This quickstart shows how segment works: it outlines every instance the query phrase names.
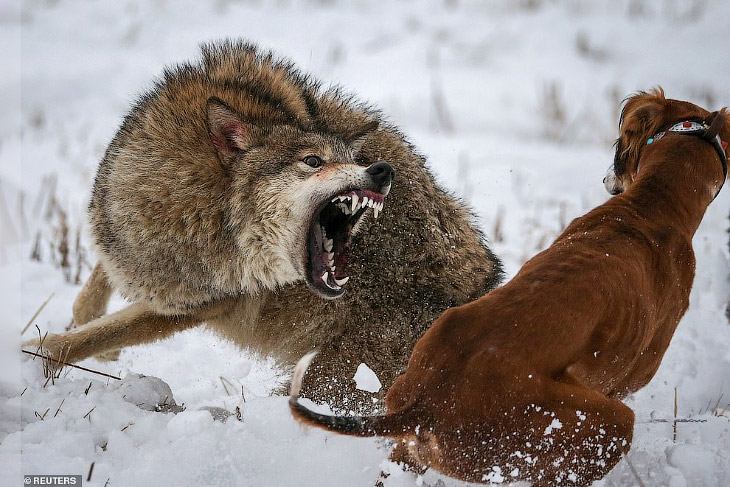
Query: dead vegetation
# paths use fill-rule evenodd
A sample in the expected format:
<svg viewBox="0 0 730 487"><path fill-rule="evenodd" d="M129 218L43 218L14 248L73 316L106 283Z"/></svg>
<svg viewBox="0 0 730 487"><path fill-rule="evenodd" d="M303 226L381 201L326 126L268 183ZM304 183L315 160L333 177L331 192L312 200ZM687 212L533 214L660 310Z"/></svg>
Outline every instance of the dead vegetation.
<svg viewBox="0 0 730 487"><path fill-rule="evenodd" d="M49 383L53 385L57 379L68 374L71 368L77 369L112 379L121 380L121 378L116 376L85 367L70 363L66 361L67 350L65 356L62 352L58 357L53 357L53 355L44 348L44 343L49 332L43 333L37 325L35 327L38 334L38 345L35 351L25 350L21 350L22 353L32 356L34 361L37 357L42 360L43 374L46 380L43 386L45 388ZM87 395L91 385L85 391Z"/></svg>
<svg viewBox="0 0 730 487"><path fill-rule="evenodd" d="M539 109L543 124L543 133L546 138L558 141L562 141L566 133L567 111L561 88L557 81L551 81L544 85L540 94L540 105Z"/></svg>
<svg viewBox="0 0 730 487"><path fill-rule="evenodd" d="M91 265L87 258L88 252L82 240L82 225L71 223L68 213L60 204L56 194L57 180L57 174L44 177L32 213L34 221L41 223L36 230L30 256L31 260L42 262L48 260L61 271L66 282L76 285L81 284L81 275L84 270L91 270Z"/></svg>

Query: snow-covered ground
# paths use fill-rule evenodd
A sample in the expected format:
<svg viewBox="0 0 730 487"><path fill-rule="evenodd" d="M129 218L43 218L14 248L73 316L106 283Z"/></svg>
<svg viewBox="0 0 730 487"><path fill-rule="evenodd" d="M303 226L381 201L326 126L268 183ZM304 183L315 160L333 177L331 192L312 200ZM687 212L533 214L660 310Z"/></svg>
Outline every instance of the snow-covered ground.
<svg viewBox="0 0 730 487"><path fill-rule="evenodd" d="M604 1L582 0L467 0L381 2L361 0L71 1L0 1L0 102L0 298L3 310L0 343L0 485L20 485L22 474L83 474L86 486L372 486L382 467L391 470L386 487L434 484L440 477L431 471L421 480L387 463L388 451L381 440L342 437L299 426L289 415L285 398L269 395L283 375L272 362L249 355L200 330L183 333L165 342L124 350L116 363L85 361L82 365L123 377L123 382L72 369L47 386L38 362L19 358L19 332L49 296L54 295L32 324L56 333L69 324L73 299L94 260L83 232L84 212L96 166L133 98L168 64L196 57L199 42L240 35L281 53L326 82L338 83L382 108L426 155L441 183L473 206L493 247L512 276L524 260L546 247L567 222L608 198L600 180L611 162L620 100L631 92L661 84L670 97L688 99L712 109L730 104L730 2L723 0ZM728 296L727 218L730 190L726 188L711 206L695 239L698 268L691 303L654 381L627 401L637 414L635 441L628 457L645 486L728 486L730 481L730 329L724 312ZM638 485L624 460L599 486ZM154 376L168 384L181 413L149 411L151 402L173 402L161 381L136 375ZM242 420L214 421L205 407L240 409ZM68 266L61 266L61 210L65 215L69 243ZM675 438L671 420L676 389L678 417L702 421L678 423ZM463 485L445 477L446 486ZM37 332L32 325L22 338ZM93 462L91 481L85 479Z"/></svg>

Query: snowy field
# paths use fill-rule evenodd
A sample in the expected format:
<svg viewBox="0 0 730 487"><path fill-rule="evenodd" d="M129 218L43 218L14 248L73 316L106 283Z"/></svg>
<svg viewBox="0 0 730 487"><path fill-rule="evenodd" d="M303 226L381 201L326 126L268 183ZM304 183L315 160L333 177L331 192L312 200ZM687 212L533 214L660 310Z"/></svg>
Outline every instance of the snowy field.
<svg viewBox="0 0 730 487"><path fill-rule="evenodd" d="M96 166L131 102L166 65L195 57L199 42L239 35L278 51L327 83L337 83L382 108L427 157L441 184L473 206L496 254L503 259L510 277L527 258L547 246L567 222L607 199L601 180L612 160L619 102L632 92L662 84L669 97L687 99L713 110L730 103L730 3L725 0L603 1L581 0L467 0L385 2L358 0L75 1L57 0L0 1L0 103L0 297L3 313L0 323L0 486L20 486L23 474L82 474L85 486L373 486L381 469L391 470L385 487L433 485L440 479L448 486L464 485L431 472L419 479L388 463L388 449L381 440L347 438L300 426L291 419L285 398L270 395L285 373L269 360L254 357L197 329L163 342L124 350L116 363L85 361L81 365L122 377L122 382L70 368L47 385L39 362L19 357L19 333L45 300L52 298L23 335L26 340L39 330L61 332L70 322L72 302L93 262L84 228L84 214ZM698 264L690 306L652 383L626 401L636 412L635 440L629 458L644 486L730 486L730 328L725 313L729 290L727 236L730 189L726 187L709 209L694 241ZM639 485L625 460L598 486ZM242 420L214 421L205 407L240 409ZM184 412L150 412L149 404L174 401ZM678 418L698 421L673 424L676 390ZM125 304L115 297L114 309Z"/></svg>

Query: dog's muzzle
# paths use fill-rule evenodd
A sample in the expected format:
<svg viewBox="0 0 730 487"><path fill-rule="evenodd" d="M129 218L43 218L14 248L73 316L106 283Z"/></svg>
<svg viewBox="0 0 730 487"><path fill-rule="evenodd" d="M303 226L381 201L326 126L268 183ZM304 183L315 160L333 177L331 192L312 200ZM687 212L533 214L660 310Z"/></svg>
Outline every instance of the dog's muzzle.
<svg viewBox="0 0 730 487"><path fill-rule="evenodd" d="M612 195L617 195L623 192L624 188L619 179L617 177L613 165L608 169L608 170L603 180L604 185L607 191Z"/></svg>

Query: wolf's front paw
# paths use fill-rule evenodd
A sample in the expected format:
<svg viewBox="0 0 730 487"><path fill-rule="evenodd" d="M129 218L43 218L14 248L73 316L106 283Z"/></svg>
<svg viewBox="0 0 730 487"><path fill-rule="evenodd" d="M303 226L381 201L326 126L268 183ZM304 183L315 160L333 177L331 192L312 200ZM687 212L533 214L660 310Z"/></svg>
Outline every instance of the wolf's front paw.
<svg viewBox="0 0 730 487"><path fill-rule="evenodd" d="M37 355L56 363L61 363L66 362L70 350L68 342L64 339L63 335L47 334L40 338L29 340L21 344L21 347L24 352Z"/></svg>

